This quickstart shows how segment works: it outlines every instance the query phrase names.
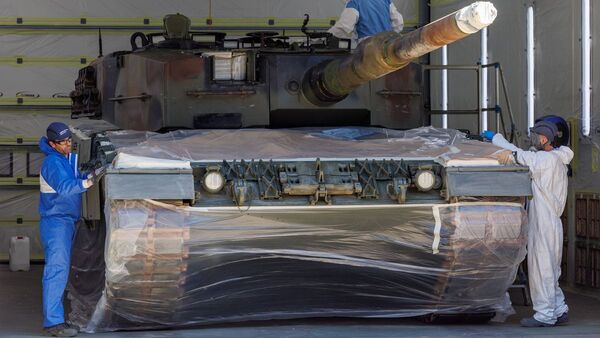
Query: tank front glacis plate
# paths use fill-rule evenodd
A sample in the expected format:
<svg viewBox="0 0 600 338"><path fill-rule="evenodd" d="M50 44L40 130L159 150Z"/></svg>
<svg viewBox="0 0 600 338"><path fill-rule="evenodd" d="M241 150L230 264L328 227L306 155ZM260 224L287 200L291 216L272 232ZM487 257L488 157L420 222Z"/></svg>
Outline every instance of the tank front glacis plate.
<svg viewBox="0 0 600 338"><path fill-rule="evenodd" d="M165 135L126 131L96 136L96 160L113 161L114 169L109 170L108 175L127 175L122 179L109 180L108 193L115 192L115 196L140 196L161 199L167 198L162 194L152 195L153 189L145 188L148 182L158 181L172 174L186 175L185 181L193 182L193 197L188 189L180 189L181 197L177 198L177 190L170 190L169 199L178 199L199 206L246 206L327 205L371 205L417 203L439 203L465 197L498 197L517 198L531 195L529 174L526 167L500 165L494 157L499 150L492 145L465 139L455 132L429 128L402 131L374 128L316 128L308 129L269 130L265 129L191 131L180 131ZM119 182L126 182L140 193L127 192ZM162 172L171 168L174 172Z"/></svg>
<svg viewBox="0 0 600 338"><path fill-rule="evenodd" d="M430 160L417 161L389 160L338 160L318 159L310 161L305 160L291 161L254 160L246 161L224 161L220 163L193 163L196 195L195 206L269 206L304 205L368 205L418 203L428 202L439 203L444 201L442 175L442 167ZM434 180L428 189L419 189L413 181L414 176L421 169L431 172ZM220 176L223 183L218 191L211 189L206 182L211 174Z"/></svg>

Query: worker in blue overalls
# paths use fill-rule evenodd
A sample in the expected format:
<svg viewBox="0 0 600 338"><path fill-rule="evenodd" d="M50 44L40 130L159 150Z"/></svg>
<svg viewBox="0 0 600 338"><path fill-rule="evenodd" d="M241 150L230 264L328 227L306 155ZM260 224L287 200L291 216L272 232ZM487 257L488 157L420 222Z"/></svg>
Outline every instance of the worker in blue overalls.
<svg viewBox="0 0 600 338"><path fill-rule="evenodd" d="M351 0L346 3L345 9L342 12L339 19L334 26L329 29L330 33L339 38L344 38L348 39L357 38L359 42L375 34L386 31L394 31L398 33L402 31L404 22L402 17L391 0Z"/></svg>
<svg viewBox="0 0 600 338"><path fill-rule="evenodd" d="M93 177L79 173L77 166L77 154L71 154L71 132L68 126L59 122L54 122L47 127L47 136L40 139L39 146L42 152L46 155L40 171L40 201L39 205L40 221L40 230L45 258L45 264L42 281L43 291L43 325L45 333L52 336L65 337L77 336L78 329L65 323L63 303L63 297L68 279L70 268L71 249L75 232L75 223L79 220L82 194L93 184Z"/></svg>

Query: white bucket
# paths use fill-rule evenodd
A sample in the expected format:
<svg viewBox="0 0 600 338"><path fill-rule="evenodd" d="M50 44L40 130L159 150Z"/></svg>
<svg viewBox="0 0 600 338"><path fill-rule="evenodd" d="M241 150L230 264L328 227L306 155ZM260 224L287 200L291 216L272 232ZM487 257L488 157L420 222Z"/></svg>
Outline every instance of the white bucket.
<svg viewBox="0 0 600 338"><path fill-rule="evenodd" d="M13 236L10 241L9 256L9 269L12 271L29 271L30 267L30 242L28 237L24 236Z"/></svg>

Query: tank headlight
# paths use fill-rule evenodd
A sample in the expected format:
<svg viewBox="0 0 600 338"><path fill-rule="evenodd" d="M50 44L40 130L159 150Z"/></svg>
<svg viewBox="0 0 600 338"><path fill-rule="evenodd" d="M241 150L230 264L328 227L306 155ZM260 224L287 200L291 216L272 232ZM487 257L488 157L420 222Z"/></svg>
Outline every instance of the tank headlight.
<svg viewBox="0 0 600 338"><path fill-rule="evenodd" d="M436 183L436 177L434 173L432 171L428 170L420 170L416 173L414 181L417 187L420 191L428 191L432 189Z"/></svg>
<svg viewBox="0 0 600 338"><path fill-rule="evenodd" d="M222 174L218 171L208 171L204 176L202 180L202 184L205 190L210 193L217 193L223 188L225 184L225 180Z"/></svg>

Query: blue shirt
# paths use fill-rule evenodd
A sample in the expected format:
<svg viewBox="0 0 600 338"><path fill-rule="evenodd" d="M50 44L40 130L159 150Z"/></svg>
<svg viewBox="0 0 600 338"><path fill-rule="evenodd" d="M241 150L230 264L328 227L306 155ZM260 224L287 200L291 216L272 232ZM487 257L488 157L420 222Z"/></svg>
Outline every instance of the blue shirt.
<svg viewBox="0 0 600 338"><path fill-rule="evenodd" d="M351 8L357 10L359 14L359 18L355 28L358 38L360 39L364 37L371 36L381 32L393 30L390 17L390 10L391 0L351 0L346 4L346 8Z"/></svg>

